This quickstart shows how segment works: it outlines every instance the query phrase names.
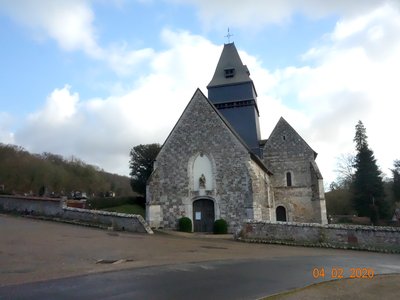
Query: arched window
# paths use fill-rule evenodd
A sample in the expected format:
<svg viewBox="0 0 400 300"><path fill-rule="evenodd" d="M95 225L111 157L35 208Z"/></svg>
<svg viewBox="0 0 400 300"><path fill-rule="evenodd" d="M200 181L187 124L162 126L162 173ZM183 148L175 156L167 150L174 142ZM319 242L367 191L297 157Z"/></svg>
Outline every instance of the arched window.
<svg viewBox="0 0 400 300"><path fill-rule="evenodd" d="M291 172L287 172L286 175L286 182L288 187L292 186L292 176Z"/></svg>
<svg viewBox="0 0 400 300"><path fill-rule="evenodd" d="M285 207L281 206L278 206L276 209L276 220L279 221L286 222L287 220L286 215L286 211Z"/></svg>

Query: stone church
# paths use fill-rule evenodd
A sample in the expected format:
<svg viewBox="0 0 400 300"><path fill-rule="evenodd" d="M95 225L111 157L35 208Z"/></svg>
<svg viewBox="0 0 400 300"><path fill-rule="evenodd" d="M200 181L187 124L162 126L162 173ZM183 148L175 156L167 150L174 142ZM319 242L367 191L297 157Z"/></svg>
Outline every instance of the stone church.
<svg viewBox="0 0 400 300"><path fill-rule="evenodd" d="M327 223L325 202L322 176L315 161L317 154L284 118L280 119L267 140L261 140L259 124L259 110L257 104L257 92L247 67L242 62L234 43L227 43L224 47L211 82L207 86L208 98L198 88L164 143L154 163L154 170L147 183L146 215L149 226L175 229L179 218L183 216L191 218L193 222L193 232L212 232L215 219L226 219L231 233L246 220Z"/></svg>

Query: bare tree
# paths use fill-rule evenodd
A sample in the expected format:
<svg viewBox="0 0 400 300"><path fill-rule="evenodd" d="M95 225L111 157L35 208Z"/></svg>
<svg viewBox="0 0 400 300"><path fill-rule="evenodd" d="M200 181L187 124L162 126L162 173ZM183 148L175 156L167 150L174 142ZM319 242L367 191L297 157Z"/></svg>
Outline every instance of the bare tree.
<svg viewBox="0 0 400 300"><path fill-rule="evenodd" d="M336 158L337 162L337 167L334 171L337 173L337 178L336 182L338 187L341 188L346 188L346 189L350 188L350 186L353 180L355 172L355 157L352 153L348 153L346 154L342 154L338 157Z"/></svg>

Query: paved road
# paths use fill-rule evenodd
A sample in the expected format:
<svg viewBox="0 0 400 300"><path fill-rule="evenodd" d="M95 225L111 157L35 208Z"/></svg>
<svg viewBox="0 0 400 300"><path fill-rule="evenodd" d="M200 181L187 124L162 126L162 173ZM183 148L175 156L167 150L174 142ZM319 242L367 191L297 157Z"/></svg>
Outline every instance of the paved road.
<svg viewBox="0 0 400 300"><path fill-rule="evenodd" d="M390 255L377 256L354 252L353 255L345 255L334 257L308 256L250 260L191 263L157 267L151 267L110 272L35 283L31 283L0 288L0 298L9 299L189 299L255 299L290 289L304 286L321 280L315 280L311 274L312 270L315 266L324 267L326 271L325 280L330 279L329 270L340 266L346 269L353 267L363 267L367 266L374 269L376 273L387 273L400 272L400 256ZM343 275L349 277L348 272Z"/></svg>
<svg viewBox="0 0 400 300"><path fill-rule="evenodd" d="M253 299L324 280L330 280L332 269L344 268L344 277L349 277L350 268L365 267L373 269L375 273L400 273L400 255L326 249L247 244L226 240L221 240L162 235L134 235L126 233L114 233L68 225L16 218L0 215L0 235L2 239L0 246L0 299L128 299ZM133 258L133 261L109 266L94 263L96 258ZM314 279L311 272L316 267L325 271L325 278Z"/></svg>

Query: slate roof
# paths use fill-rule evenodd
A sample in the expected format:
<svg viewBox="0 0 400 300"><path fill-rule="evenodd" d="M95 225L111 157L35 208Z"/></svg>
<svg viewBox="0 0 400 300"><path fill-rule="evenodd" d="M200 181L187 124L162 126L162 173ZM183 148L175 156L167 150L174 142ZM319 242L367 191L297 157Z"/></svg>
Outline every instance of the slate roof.
<svg viewBox="0 0 400 300"><path fill-rule="evenodd" d="M238 140L247 150L250 155L251 159L265 172L270 175L274 175L273 174L265 165L259 157L255 154L254 153L235 130L232 126L224 117L214 105L202 92L198 87L197 92L195 93L200 92L202 95L207 101L216 113L221 119L227 127Z"/></svg>
<svg viewBox="0 0 400 300"><path fill-rule="evenodd" d="M224 85L229 85L247 82L252 82L251 78L249 77L250 73L246 65L243 65L237 50L234 43L224 44L224 47L217 65L214 75L207 88L219 86ZM233 77L226 78L225 73L225 69L235 69L235 73Z"/></svg>

